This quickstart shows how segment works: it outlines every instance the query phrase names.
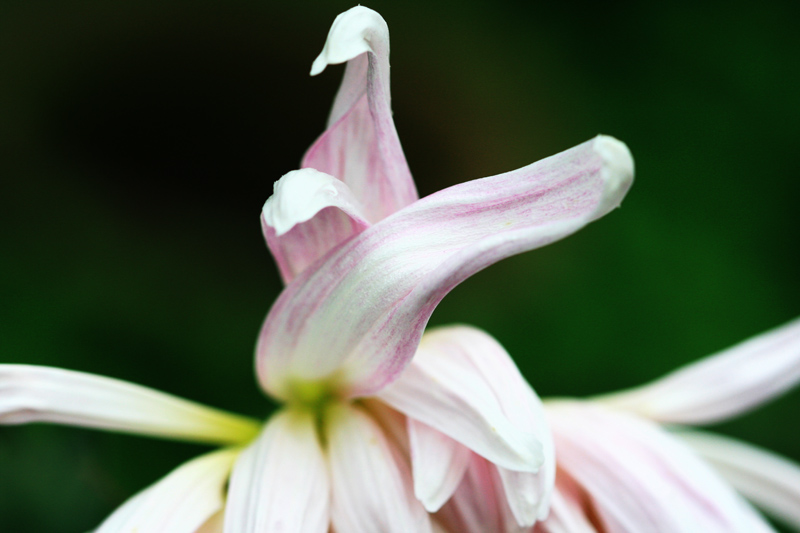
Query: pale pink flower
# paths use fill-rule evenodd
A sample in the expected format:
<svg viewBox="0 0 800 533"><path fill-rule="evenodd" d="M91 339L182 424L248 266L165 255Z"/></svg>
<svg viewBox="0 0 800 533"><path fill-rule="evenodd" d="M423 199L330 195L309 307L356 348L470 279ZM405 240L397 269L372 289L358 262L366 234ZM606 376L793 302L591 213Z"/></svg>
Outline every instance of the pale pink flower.
<svg viewBox="0 0 800 533"><path fill-rule="evenodd" d="M554 439L557 462L557 477L549 517L532 530L537 533L631 533L656 532L749 533L774 530L739 494L778 519L800 531L800 465L767 451L728 437L687 429L685 425L713 423L740 414L787 390L800 380L800 319L685 367L650 384L638 388L584 401L563 399L544 401ZM497 494L499 484L485 460L472 454L470 467L452 498L436 517L448 532L526 531L509 519L509 508ZM504 361L508 358L504 353L487 351L484 357Z"/></svg>
<svg viewBox="0 0 800 533"><path fill-rule="evenodd" d="M368 8L356 7L337 17L311 73L316 74L330 64L348 62L325 133L308 151L300 169L281 177L261 214L265 237L287 285L267 316L255 351L258 380L264 392L286 404L259 429L257 423L120 381L52 368L0 364L0 422L49 421L229 445L182 466L123 505L100 527L99 532L162 531L171 533L220 531L239 533L267 531L356 533L432 531L429 512L439 509L455 489L473 452L484 458L504 488L508 507L517 523L528 526L546 515L555 474L551 438L541 403L510 361L497 365L481 356L488 339L462 327L421 337L436 304L459 282L502 258L551 243L574 232L618 206L633 180L633 162L625 144L605 135L518 170L458 185L419 200L392 122L389 97L388 30L382 17Z"/></svg>

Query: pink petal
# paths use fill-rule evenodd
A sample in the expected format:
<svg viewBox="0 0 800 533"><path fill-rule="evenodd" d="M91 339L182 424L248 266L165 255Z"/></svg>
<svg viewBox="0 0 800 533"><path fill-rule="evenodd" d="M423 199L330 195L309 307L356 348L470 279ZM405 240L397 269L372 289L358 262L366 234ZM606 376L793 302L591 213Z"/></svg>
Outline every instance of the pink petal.
<svg viewBox="0 0 800 533"><path fill-rule="evenodd" d="M602 401L617 408L632 411L657 421L694 424L701 424L717 422L749 410L783 393L800 381L800 318L783 326L743 342L733 347L680 369L648 385L604 397Z"/></svg>
<svg viewBox="0 0 800 533"><path fill-rule="evenodd" d="M470 460L471 452L467 448L440 432L420 422L408 418L408 430L410 441L414 488L415 495L422 503L428 512L436 512L450 498L460 482Z"/></svg>
<svg viewBox="0 0 800 533"><path fill-rule="evenodd" d="M548 405L558 456L559 467L578 483L591 499L599 519L610 533L656 531L665 533L695 531L706 533L753 533L773 530L761 517L684 444L651 422L623 413L608 411L598 406L563 402Z"/></svg>
<svg viewBox="0 0 800 533"><path fill-rule="evenodd" d="M265 531L281 531L303 533L327 533L330 522L330 487L325 458L317 436L315 417L311 412L284 410L272 416L262 433L254 443L245 450L235 464L230 484L225 520L225 533L259 533Z"/></svg>
<svg viewBox="0 0 800 533"><path fill-rule="evenodd" d="M288 283L298 274L337 244L362 231L369 226L362 213L363 209L345 184L333 177L313 169L304 169L288 173L274 184L274 193L266 202L262 211L262 224L266 240L284 281Z"/></svg>
<svg viewBox="0 0 800 533"><path fill-rule="evenodd" d="M412 362L398 379L379 393L378 397L401 412L447 435L501 467L498 471L506 491L509 503L519 525L530 526L547 512L550 491L554 483L555 461L551 437L541 402L519 372L508 354L493 338L481 331L470 327L458 326L432 330L426 333Z"/></svg>
<svg viewBox="0 0 800 533"><path fill-rule="evenodd" d="M420 503L414 498L410 474L404 460L392 447L380 428L371 418L358 409L346 404L334 404L328 408L324 421L328 446L332 488L332 523L335 531L351 533L386 533L431 532L429 517Z"/></svg>
<svg viewBox="0 0 800 533"><path fill-rule="evenodd" d="M224 489L232 465L239 451L234 450L222 450L202 456L183 465L155 484L131 498L105 521L95 533L128 533L134 531L153 533L193 533L222 508L224 499Z"/></svg>
<svg viewBox="0 0 800 533"><path fill-rule="evenodd" d="M326 131L306 153L301 166L317 169L337 177L347 184L367 210L367 219L374 223L415 201L417 193L394 126L390 102L389 79L389 35L386 23L378 13L367 8L359 6L342 13L335 19L322 52L313 64L311 74L315 75L323 71L327 65L347 62L347 67L328 122Z"/></svg>
<svg viewBox="0 0 800 533"><path fill-rule="evenodd" d="M773 453L750 444L719 435L695 431L681 431L675 433L705 459L713 465L717 471L743 495L763 510L795 529L800 531L800 465Z"/></svg>
<svg viewBox="0 0 800 533"><path fill-rule="evenodd" d="M539 533L599 533L592 524L583 503L569 487L565 487L563 480L564 476L560 475L552 496L550 512L546 520L537 524L534 532Z"/></svg>
<svg viewBox="0 0 800 533"><path fill-rule="evenodd" d="M317 268L304 270L283 292L265 320L257 350L257 368L262 388L281 400L291 396L293 382L324 380L338 388L337 393L352 396L370 395L395 379L413 356L423 330L435 306L448 291L474 273L510 255L543 246L570 234L616 207L632 182L632 159L625 145L614 139L603 136L519 170L458 185L425 198L371 227L327 254Z"/></svg>
<svg viewBox="0 0 800 533"><path fill-rule="evenodd" d="M18 424L36 422L49 422L201 442L225 444L247 442L257 433L258 425L252 420L124 381L95 375L49 367L21 365L0 365L0 424Z"/></svg>

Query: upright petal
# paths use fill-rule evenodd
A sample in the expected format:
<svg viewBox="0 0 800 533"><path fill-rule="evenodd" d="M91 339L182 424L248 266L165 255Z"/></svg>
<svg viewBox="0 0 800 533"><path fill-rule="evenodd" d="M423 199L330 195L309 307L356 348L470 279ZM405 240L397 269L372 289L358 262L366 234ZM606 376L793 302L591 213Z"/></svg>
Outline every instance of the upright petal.
<svg viewBox="0 0 800 533"><path fill-rule="evenodd" d="M537 518L546 515L555 474L555 461L551 437L542 404L504 349L492 337L477 329L464 326L456 326L427 331L413 360L401 377L377 394L379 398L411 418L418 420L456 440L500 467L499 473L507 493L509 504L520 526L532 526Z"/></svg>
<svg viewBox="0 0 800 533"><path fill-rule="evenodd" d="M208 407L128 382L95 375L49 367L22 365L0 365L0 424L18 424L36 422L50 422L177 439L220 444L243 443L254 437L259 425L250 419Z"/></svg>
<svg viewBox="0 0 800 533"><path fill-rule="evenodd" d="M272 395L284 399L291 396L292 383L324 380L338 388L338 393L351 396L370 395L395 379L413 356L423 330L436 305L449 290L474 273L510 255L540 247L571 234L618 205L632 182L633 162L624 144L610 137L600 137L519 170L454 186L425 198L374 225L332 251L313 269L307 269L286 288L273 306L263 326L257 350L257 368L262 387Z"/></svg>
<svg viewBox="0 0 800 533"><path fill-rule="evenodd" d="M266 202L262 211L262 224L266 241L275 259L284 282L289 283L294 277L336 245L367 228L369 224L364 217L362 208L345 183L331 176L312 169L303 169L288 173L274 184L274 193Z"/></svg>
<svg viewBox="0 0 800 533"><path fill-rule="evenodd" d="M311 74L315 75L323 71L327 65L347 62L344 78L335 100L326 131L306 153L302 166L313 168L337 177L347 184L366 208L368 221L376 222L416 200L417 193L400 144L392 118L389 84L389 35L386 23L378 13L361 5L341 14L335 19L322 52L313 64Z"/></svg>
<svg viewBox="0 0 800 533"><path fill-rule="evenodd" d="M800 319L795 319L787 324L741 343L733 347L680 369L648 385L599 398L603 402L614 407L634 412L660 422L696 424L713 423L749 410L789 389L800 381Z"/></svg>
<svg viewBox="0 0 800 533"><path fill-rule="evenodd" d="M157 483L134 496L103 522L95 533L125 533L136 532L159 533L193 533L222 508L224 500L224 489L233 462L238 454L239 450L223 450L206 454L183 465Z"/></svg>
<svg viewBox="0 0 800 533"><path fill-rule="evenodd" d="M328 531L330 520L330 488L326 463L318 438L314 416L311 412L286 410L273 415L257 440L241 454L235 465L231 479L225 518L225 533L291 532L302 533L324 533Z"/></svg>
<svg viewBox="0 0 800 533"><path fill-rule="evenodd" d="M653 423L624 413L617 413L597 406L567 402L547 405L555 438L559 467L580 485L590 499L604 528L610 532L638 533L644 531L657 531L664 533L695 531L707 533L753 533L774 531L761 517L685 445Z"/></svg>
<svg viewBox="0 0 800 533"><path fill-rule="evenodd" d="M344 404L334 404L329 407L326 413L324 423L327 438L332 487L332 526L337 531L352 533L373 533L378 531L386 533L430 533L431 527L428 516L421 504L414 498L411 479L405 462L393 448L377 424L368 416L357 408Z"/></svg>
<svg viewBox="0 0 800 533"><path fill-rule="evenodd" d="M715 467L718 472L742 494L764 511L800 531L800 465L766 450L731 438L709 433L694 431L678 431L674 432Z"/></svg>

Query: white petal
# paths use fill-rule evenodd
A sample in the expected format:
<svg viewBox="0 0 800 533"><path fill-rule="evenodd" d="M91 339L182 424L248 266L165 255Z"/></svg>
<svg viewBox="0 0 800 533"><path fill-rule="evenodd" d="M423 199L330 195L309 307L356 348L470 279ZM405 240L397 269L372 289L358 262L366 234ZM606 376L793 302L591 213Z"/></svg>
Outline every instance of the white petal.
<svg viewBox="0 0 800 533"><path fill-rule="evenodd" d="M800 531L800 466L790 460L758 447L728 437L697 431L676 431L675 433L715 467L717 471L743 495L769 514Z"/></svg>
<svg viewBox="0 0 800 533"><path fill-rule="evenodd" d="M49 422L202 442L226 444L246 442L255 436L258 426L254 421L128 382L95 375L49 367L21 365L0 365L0 424L18 424L36 422Z"/></svg>
<svg viewBox="0 0 800 533"><path fill-rule="evenodd" d="M548 518L539 524L536 530L539 533L599 533L591 523L588 515L581 502L570 492L563 490L563 485L559 480L553 493L551 509Z"/></svg>
<svg viewBox="0 0 800 533"><path fill-rule="evenodd" d="M414 498L411 477L406 463L392 447L380 428L371 418L358 409L344 404L329 406L324 419L327 438L332 488L332 524L336 531L351 533L423 533L431 531L430 520L422 505Z"/></svg>
<svg viewBox="0 0 800 533"><path fill-rule="evenodd" d="M743 533L772 532L772 528L740 497L685 445L653 423L624 413L616 413L593 405L561 402L548 405L558 456L558 466L578 483L592 501L600 521L609 531L636 533L647 531L666 533L702 532L707 533Z"/></svg>
<svg viewBox="0 0 800 533"><path fill-rule="evenodd" d="M225 519L225 533L258 533L266 531L301 533L326 533L329 527L330 489L325 459L317 435L314 416L311 412L286 410L272 416L259 438L241 454L235 465L231 479Z"/></svg>
<svg viewBox="0 0 800 533"><path fill-rule="evenodd" d="M262 211L262 223L266 240L285 282L290 282L294 277L340 242L366 229L369 225L362 212L362 207L344 183L329 175L313 169L303 169L288 173L275 183L273 195L266 201Z"/></svg>
<svg viewBox="0 0 800 533"><path fill-rule="evenodd" d="M222 508L224 500L224 489L233 462L238 454L238 450L223 450L206 454L183 465L157 483L141 492L130 499L104 522L95 533L193 533Z"/></svg>
<svg viewBox="0 0 800 533"><path fill-rule="evenodd" d="M264 322L257 350L257 365L261 386L276 398L290 398L292 383L320 380L335 381L341 395L369 396L396 378L414 354L424 328L437 303L459 282L504 257L543 246L573 233L619 203L632 180L633 162L623 143L603 136L514 172L461 184L424 198L376 224L328 253L315 269L307 269L284 290Z"/></svg>
<svg viewBox="0 0 800 533"><path fill-rule="evenodd" d="M800 318L783 326L750 339L724 351L677 370L654 382L638 388L603 397L598 399L617 408L628 410L661 422L700 424L716 422L749 410L783 393L800 381Z"/></svg>
<svg viewBox="0 0 800 533"><path fill-rule="evenodd" d="M422 423L408 418L408 430L410 443L415 497L420 500L429 512L436 512L450 498L457 487L469 463L471 454L470 450L452 439Z"/></svg>

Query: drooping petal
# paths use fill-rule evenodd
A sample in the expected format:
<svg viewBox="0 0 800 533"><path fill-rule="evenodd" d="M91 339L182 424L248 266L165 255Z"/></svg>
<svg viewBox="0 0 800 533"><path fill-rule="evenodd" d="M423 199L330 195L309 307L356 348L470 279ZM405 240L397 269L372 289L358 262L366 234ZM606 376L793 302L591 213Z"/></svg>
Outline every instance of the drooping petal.
<svg viewBox="0 0 800 533"><path fill-rule="evenodd" d="M609 137L600 137L519 170L454 186L425 198L374 225L329 253L315 269L307 269L285 289L271 310L262 329L257 350L257 365L261 386L273 396L284 399L291 396L292 383L325 380L341 388L339 393L354 396L370 395L395 379L413 356L423 330L435 306L448 291L474 273L510 255L540 247L571 234L618 205L632 181L633 162L625 144Z"/></svg>
<svg viewBox="0 0 800 533"><path fill-rule="evenodd" d="M771 515L800 531L800 466L786 458L750 444L719 435L695 431L682 430L675 433L715 467L717 471L743 495L759 507Z"/></svg>
<svg viewBox="0 0 800 533"><path fill-rule="evenodd" d="M800 318L787 324L743 342L724 351L677 370L654 382L635 389L614 394L598 399L614 407L631 411L657 421L669 423L701 424L719 421L744 412L784 392L800 381Z"/></svg>
<svg viewBox="0 0 800 533"><path fill-rule="evenodd" d="M462 326L430 330L425 334L412 362L397 380L378 393L378 397L407 415L449 436L501 467L499 471L508 495L509 503L520 525L531 527L538 517L546 514L555 471L552 442L542 404L503 348L491 337L478 329Z"/></svg>
<svg viewBox="0 0 800 533"><path fill-rule="evenodd" d="M36 422L49 422L209 443L227 444L246 442L258 432L258 424L250 419L208 407L151 389L116 379L57 368L25 365L0 365L0 424L18 424Z"/></svg>
<svg viewBox="0 0 800 533"><path fill-rule="evenodd" d="M408 429L411 451L412 469L415 495L429 512L436 512L450 498L457 487L469 463L471 455L470 450L442 433L416 420L408 418Z"/></svg>
<svg viewBox="0 0 800 533"><path fill-rule="evenodd" d="M104 521L95 533L124 533L137 532L160 533L193 533L222 508L224 500L224 489L230 470L239 450L226 449L207 454L186 463L155 484L134 496Z"/></svg>
<svg viewBox="0 0 800 533"><path fill-rule="evenodd" d="M508 505L498 473L492 464L476 454L470 454L470 463L459 486L451 498L434 517L449 531L461 533L518 533L529 530L518 525Z"/></svg>
<svg viewBox="0 0 800 533"><path fill-rule="evenodd" d="M578 483L592 501L599 520L610 533L656 531L663 533L695 531L707 533L743 533L772 532L772 528L707 465L698 458L687 446L652 422L624 413L607 410L596 405L563 402L547 405L555 438L559 467Z"/></svg>
<svg viewBox="0 0 800 533"><path fill-rule="evenodd" d="M286 410L273 415L258 439L241 454L234 467L231 479L225 518L225 533L258 533L266 531L281 531L303 533L327 533L330 522L330 485L325 459L317 436L315 420L311 412Z"/></svg>
<svg viewBox="0 0 800 533"><path fill-rule="evenodd" d="M319 74L328 65L347 62L344 78L335 100L326 131L306 153L302 165L328 173L344 181L366 209L368 221L376 222L417 200L417 192L403 153L392 118L389 83L389 36L387 24L377 12L359 5L341 14L335 19L322 52L312 65L311 75Z"/></svg>
<svg viewBox="0 0 800 533"><path fill-rule="evenodd" d="M362 208L345 183L333 177L313 169L303 169L288 173L274 184L274 193L266 202L262 211L262 224L266 241L277 264L284 282L288 283L298 274L337 244L367 228L369 224L364 217Z"/></svg>
<svg viewBox="0 0 800 533"><path fill-rule="evenodd" d="M332 488L332 504L331 515L333 528L337 531L352 533L371 533L379 531L387 533L430 532L431 528L429 517L420 503L415 499L408 466L387 440L380 428L370 417L357 408L344 404L335 404L328 407L324 421Z"/></svg>

